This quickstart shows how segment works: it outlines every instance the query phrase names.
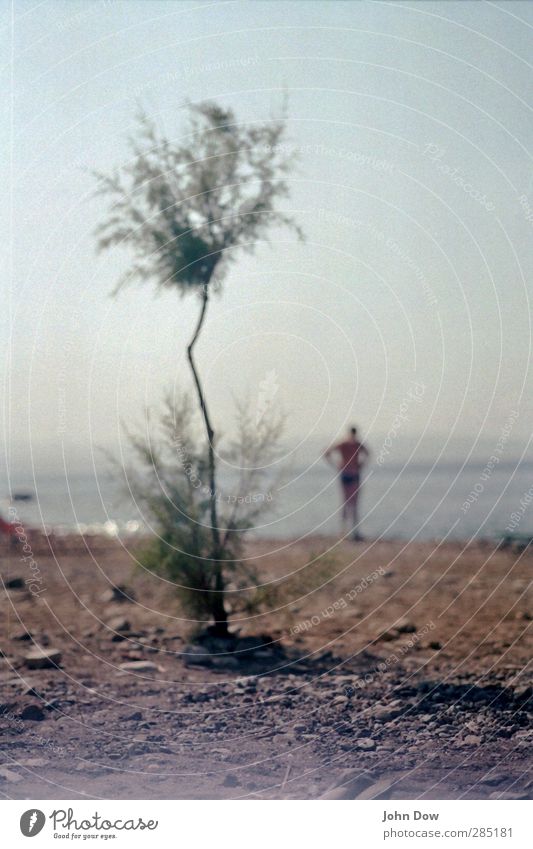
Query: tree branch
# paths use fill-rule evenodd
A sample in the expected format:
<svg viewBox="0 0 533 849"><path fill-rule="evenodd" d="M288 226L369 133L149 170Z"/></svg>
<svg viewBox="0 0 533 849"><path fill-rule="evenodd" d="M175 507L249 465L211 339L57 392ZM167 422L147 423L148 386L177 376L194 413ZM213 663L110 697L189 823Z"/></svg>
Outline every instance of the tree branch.
<svg viewBox="0 0 533 849"><path fill-rule="evenodd" d="M216 479L214 445L214 430L212 426L201 382L194 359L193 352L204 322L209 299L208 284L203 285L202 304L196 327L191 340L187 348L187 353L205 426L208 443L208 455L211 510L211 531L213 542L213 558L218 559L220 555L220 533L218 525L216 494Z"/></svg>

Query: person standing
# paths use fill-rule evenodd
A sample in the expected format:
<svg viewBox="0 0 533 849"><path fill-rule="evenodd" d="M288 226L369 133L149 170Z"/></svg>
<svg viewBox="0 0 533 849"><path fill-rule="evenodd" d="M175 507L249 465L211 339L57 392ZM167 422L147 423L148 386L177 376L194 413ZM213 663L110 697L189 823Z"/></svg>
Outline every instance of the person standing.
<svg viewBox="0 0 533 849"><path fill-rule="evenodd" d="M357 439L357 428L351 426L346 439L328 449L324 455L325 459L338 470L341 486L343 502L342 510L343 532L348 528L348 532L352 532L352 539L359 542L363 539L358 529L358 500L360 491L362 467L369 457L370 453L366 446ZM336 460L332 459L335 454Z"/></svg>

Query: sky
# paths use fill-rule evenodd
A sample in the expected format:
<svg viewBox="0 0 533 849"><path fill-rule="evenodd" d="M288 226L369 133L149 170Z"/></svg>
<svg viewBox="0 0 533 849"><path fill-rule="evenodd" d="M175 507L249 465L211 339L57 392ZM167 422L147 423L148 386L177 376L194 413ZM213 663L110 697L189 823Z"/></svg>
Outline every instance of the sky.
<svg viewBox="0 0 533 849"><path fill-rule="evenodd" d="M66 456L72 468L86 468L102 448L116 451L123 438L122 425L142 421L144 406L157 411L165 391L188 392L192 387L184 355L198 311L197 299L155 294L155 285L132 286L113 299L110 293L131 259L124 249L96 255L94 229L107 213L104 200L94 197L93 169L108 172L124 163L139 103L172 140L182 138L185 102L213 99L234 109L240 122L269 120L279 114L286 92L288 141L300 153L284 208L303 227L305 242L282 228L231 267L220 294L212 300L197 356L216 428L231 434L237 398L258 406L264 382L286 418L286 450L309 461L354 422L375 452L390 435L398 457L490 456L506 428L509 457L528 453L533 410L530 361L533 200L531 130L533 6L520 2L142 2L115 0L23 2L1 4L8 98L2 132L9 155L4 158L5 226L10 235L7 307L2 318L5 374L5 443L12 472L29 464L53 469Z"/></svg>

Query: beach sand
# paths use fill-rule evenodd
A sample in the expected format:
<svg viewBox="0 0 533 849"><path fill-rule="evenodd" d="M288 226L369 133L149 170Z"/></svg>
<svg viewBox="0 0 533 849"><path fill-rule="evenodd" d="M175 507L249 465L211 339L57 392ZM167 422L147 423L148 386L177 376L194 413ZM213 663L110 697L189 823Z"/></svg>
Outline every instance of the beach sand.
<svg viewBox="0 0 533 849"><path fill-rule="evenodd" d="M252 542L246 551L264 582L276 581L291 573L292 595L280 609L236 623L241 636L240 651L212 656L189 654L191 623L181 620L171 586L135 567L134 543L98 537L31 538L33 593L28 589L29 567L18 549L2 543L0 568L5 583L23 579L2 593L0 684L2 688L0 791L5 798L316 798L321 796L387 798L532 798L533 789L530 773L533 744L531 553L497 549L493 544L370 542L354 544L319 538L290 542ZM58 667L29 670L25 656L35 645L62 652ZM124 672L121 663L147 663L151 666ZM267 644L258 648L251 638L268 634ZM113 591L111 586L122 586L131 599Z"/></svg>

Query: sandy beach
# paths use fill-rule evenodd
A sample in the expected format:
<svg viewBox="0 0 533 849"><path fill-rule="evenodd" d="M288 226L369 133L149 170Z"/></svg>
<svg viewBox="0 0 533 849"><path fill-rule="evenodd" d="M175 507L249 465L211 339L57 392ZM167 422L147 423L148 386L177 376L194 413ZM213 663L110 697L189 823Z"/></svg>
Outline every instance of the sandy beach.
<svg viewBox="0 0 533 849"><path fill-rule="evenodd" d="M319 537L297 542L253 542L245 552L266 584L291 575L291 596L277 609L232 624L240 638L230 651L219 645L214 654L191 644L192 623L182 620L170 585L136 567L133 544L101 537L31 538L33 573L17 548L4 543L1 552L2 595L1 674L2 693L0 791L4 798L287 798L532 798L533 784L530 773L533 736L531 553L499 549L492 544L369 542L354 544ZM36 646L60 652L47 668L31 668L27 656Z"/></svg>

